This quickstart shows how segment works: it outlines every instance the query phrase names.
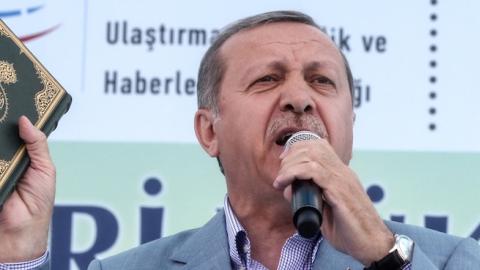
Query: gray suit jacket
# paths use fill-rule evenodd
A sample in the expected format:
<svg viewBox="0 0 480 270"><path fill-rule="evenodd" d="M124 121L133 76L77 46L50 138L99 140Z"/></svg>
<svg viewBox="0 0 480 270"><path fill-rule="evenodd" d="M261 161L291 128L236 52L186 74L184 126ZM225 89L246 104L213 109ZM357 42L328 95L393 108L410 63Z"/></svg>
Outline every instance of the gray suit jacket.
<svg viewBox="0 0 480 270"><path fill-rule="evenodd" d="M182 232L172 236L159 239L103 260L96 260L91 263L88 270L143 270L176 269L215 269L222 270L231 268L225 224L225 217L223 211L221 211L201 228ZM412 270L431 270L435 269L456 270L480 270L480 247L476 241L470 238L461 238L418 227L387 221L386 223L393 232L406 235L413 239L415 243L412 265ZM332 269L345 270L350 268L352 270L363 269L362 265L351 257L336 250L326 241L322 241L319 247L313 269L322 269L328 270Z"/></svg>

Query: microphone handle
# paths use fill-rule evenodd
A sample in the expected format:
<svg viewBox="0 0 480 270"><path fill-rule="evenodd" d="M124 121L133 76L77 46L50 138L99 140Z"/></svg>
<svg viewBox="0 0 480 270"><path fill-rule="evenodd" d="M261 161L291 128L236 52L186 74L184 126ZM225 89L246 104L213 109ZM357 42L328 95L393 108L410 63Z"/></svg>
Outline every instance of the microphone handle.
<svg viewBox="0 0 480 270"><path fill-rule="evenodd" d="M292 184L292 202L293 222L299 234L305 238L314 238L320 231L320 227L322 223L322 209L323 203L320 188L311 180L295 180Z"/></svg>

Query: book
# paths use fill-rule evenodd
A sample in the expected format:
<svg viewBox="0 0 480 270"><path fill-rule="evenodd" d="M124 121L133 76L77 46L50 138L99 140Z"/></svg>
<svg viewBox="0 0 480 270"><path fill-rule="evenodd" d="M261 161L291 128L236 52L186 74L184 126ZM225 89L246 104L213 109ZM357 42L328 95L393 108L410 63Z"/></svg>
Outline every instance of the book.
<svg viewBox="0 0 480 270"><path fill-rule="evenodd" d="M23 140L19 137L18 122L20 116L25 115L38 128L48 136L56 127L59 120L69 109L72 99L66 91L45 68L7 26L4 22L0 19L0 208L29 165L29 160Z"/></svg>

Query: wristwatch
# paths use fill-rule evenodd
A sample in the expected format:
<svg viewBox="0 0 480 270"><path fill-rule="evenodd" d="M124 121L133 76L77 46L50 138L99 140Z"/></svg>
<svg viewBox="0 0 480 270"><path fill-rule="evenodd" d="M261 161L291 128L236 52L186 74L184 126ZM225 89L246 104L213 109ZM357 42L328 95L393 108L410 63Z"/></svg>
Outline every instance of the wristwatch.
<svg viewBox="0 0 480 270"><path fill-rule="evenodd" d="M396 234L394 235L395 241L394 246L389 250L389 254L380 260L372 263L368 268L365 268L365 270L402 270L408 264L412 261L414 242L408 236Z"/></svg>

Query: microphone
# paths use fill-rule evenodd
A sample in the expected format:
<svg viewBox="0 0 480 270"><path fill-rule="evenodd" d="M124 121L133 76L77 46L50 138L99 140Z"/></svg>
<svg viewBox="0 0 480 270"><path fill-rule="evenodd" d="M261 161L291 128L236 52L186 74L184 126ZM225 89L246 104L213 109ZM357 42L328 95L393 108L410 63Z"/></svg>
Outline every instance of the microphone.
<svg viewBox="0 0 480 270"><path fill-rule="evenodd" d="M295 179L292 185L292 202L293 222L299 234L305 238L312 238L320 232L320 227L322 223L322 208L323 204L320 187L319 187L311 180ZM320 136L310 131L300 131L293 134L287 141L285 145L286 151L290 146L299 141L312 140L320 139Z"/></svg>

